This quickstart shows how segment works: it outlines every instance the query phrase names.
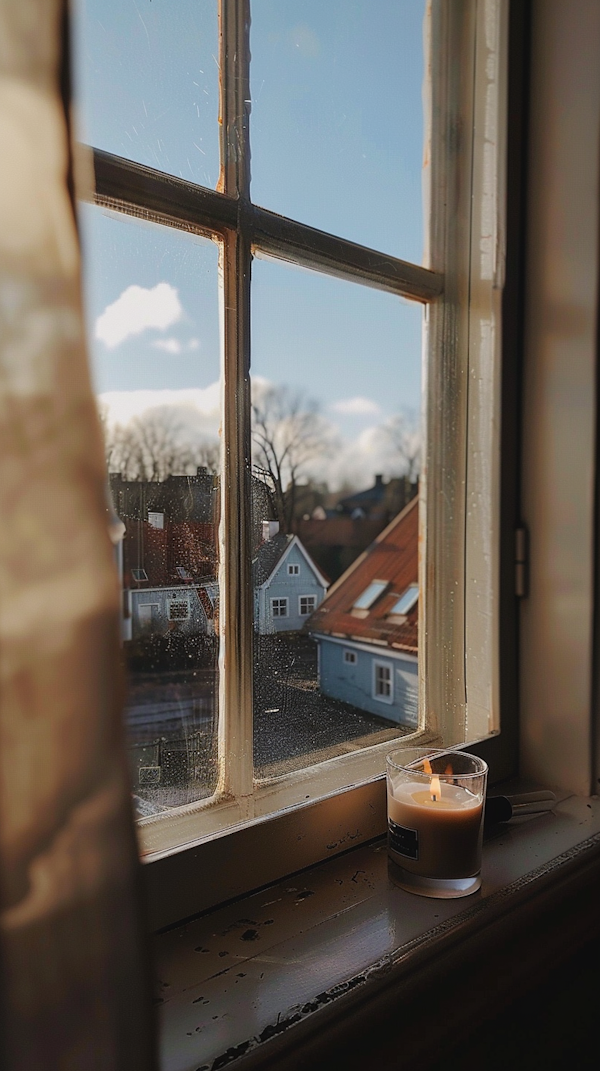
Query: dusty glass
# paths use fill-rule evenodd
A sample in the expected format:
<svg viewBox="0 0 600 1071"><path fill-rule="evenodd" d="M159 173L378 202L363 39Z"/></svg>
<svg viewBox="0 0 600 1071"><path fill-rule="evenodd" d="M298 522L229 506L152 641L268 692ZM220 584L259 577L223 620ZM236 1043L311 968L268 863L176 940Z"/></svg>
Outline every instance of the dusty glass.
<svg viewBox="0 0 600 1071"><path fill-rule="evenodd" d="M301 4L269 0L253 0L251 30L251 106L252 198L256 203L300 221L419 264L423 255L422 171L424 135L423 101L425 0L306 0Z"/></svg>
<svg viewBox="0 0 600 1071"><path fill-rule="evenodd" d="M74 66L77 138L87 144L214 189L219 177L218 111L219 107L218 24L216 0L120 0L76 0L74 7Z"/></svg>
<svg viewBox="0 0 600 1071"><path fill-rule="evenodd" d="M422 308L388 294L268 260L254 261L251 343L254 649L254 762L259 777L273 776L412 731L417 727L417 600L403 616L391 612L410 586L418 583L418 485L420 446L421 342Z"/></svg>
<svg viewBox="0 0 600 1071"><path fill-rule="evenodd" d="M220 382L217 262L218 248L208 240L86 206L80 206L88 343L106 446L108 515L122 591L121 628L123 655L128 675L128 692L124 715L134 798L140 818L206 797L215 790L216 777L219 617L218 553Z"/></svg>

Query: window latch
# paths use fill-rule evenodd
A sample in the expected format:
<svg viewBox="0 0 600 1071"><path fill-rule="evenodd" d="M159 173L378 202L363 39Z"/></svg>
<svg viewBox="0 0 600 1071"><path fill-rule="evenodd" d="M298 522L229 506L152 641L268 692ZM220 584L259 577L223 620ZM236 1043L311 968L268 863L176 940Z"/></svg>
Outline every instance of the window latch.
<svg viewBox="0 0 600 1071"><path fill-rule="evenodd" d="M525 526L521 526L515 530L515 596L522 599L528 595L529 585L529 532Z"/></svg>

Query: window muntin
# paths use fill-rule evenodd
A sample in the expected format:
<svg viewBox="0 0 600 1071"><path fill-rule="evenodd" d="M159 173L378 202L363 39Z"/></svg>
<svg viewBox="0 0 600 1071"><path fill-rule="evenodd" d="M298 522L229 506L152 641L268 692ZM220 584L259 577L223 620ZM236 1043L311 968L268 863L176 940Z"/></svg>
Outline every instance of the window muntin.
<svg viewBox="0 0 600 1071"><path fill-rule="evenodd" d="M448 598L439 576L461 577L469 545L476 546L479 510L470 510L465 524L463 445L478 430L464 431L464 391L458 389L469 368L478 393L469 418L488 432L499 426L496 389L499 305L503 281L494 272L494 255L502 257L500 184L506 3L501 0L471 0L459 9L434 0L426 39L436 58L424 65L432 74L433 120L427 144L425 184L433 194L428 208L429 234L425 261L434 271L355 247L334 236L317 234L251 206L238 214L236 198L249 196L247 83L233 69L247 58L243 29L248 20L245 0L226 0L222 6L222 129L223 197L188 185L164 182L159 174L140 173L125 160L111 160L96 151L96 201L124 212L168 222L174 227L220 235L224 241L224 304L225 363L229 386L225 393L224 434L229 447L221 495L228 552L223 562L222 620L238 619L241 637L251 635L249 568L249 541L244 532L247 496L241 492L241 459L250 452L243 430L248 396L243 383L249 357L247 325L250 251L279 257L427 303L425 350L432 357L428 371L426 468L429 477L423 513L423 569L431 557L430 536L437 548L435 587L427 586L433 573L422 573L420 616L426 615L427 650L434 655L423 666L421 711L440 710L455 740L466 730L462 664L473 669L470 694L474 697L494 657L492 630L480 630L477 640L479 654L473 661L453 645L443 650L444 635L461 636L456 610L475 623L475 607L465 583L466 603ZM147 851L161 850L242 818L236 798L253 799L242 816L268 814L275 806L272 785L253 785L243 758L243 745L252 732L248 648L238 654L234 645L224 666L220 788L233 802L203 812L170 819L168 829L144 819L143 840ZM367 768L378 774L386 746L343 757L312 780L302 777L309 792L301 795L297 780L278 786L277 805L302 802L364 778ZM478 466L469 467L468 495L475 501L493 503L493 449L483 437ZM487 551L473 562L479 595L494 591L495 563ZM471 267L469 238L487 260L478 276ZM488 717L469 719L469 725L498 725L487 698L480 705ZM464 134L458 156L452 133L459 126ZM468 287L481 298L468 313ZM454 667L444 665L444 658L456 660ZM455 57L466 42L460 64ZM435 302L445 287L446 300ZM486 618L494 624L493 606ZM492 222L480 233L483 219ZM489 314L482 308L490 296ZM465 72L476 58L470 77ZM437 197L444 188L450 197Z"/></svg>
<svg viewBox="0 0 600 1071"><path fill-rule="evenodd" d="M353 605L353 609L364 610L369 610L387 589L389 586L389 581L383 580L373 580L356 600Z"/></svg>
<svg viewBox="0 0 600 1071"><path fill-rule="evenodd" d="M300 569L299 564L288 564L287 571L289 576L295 575L299 575Z"/></svg>

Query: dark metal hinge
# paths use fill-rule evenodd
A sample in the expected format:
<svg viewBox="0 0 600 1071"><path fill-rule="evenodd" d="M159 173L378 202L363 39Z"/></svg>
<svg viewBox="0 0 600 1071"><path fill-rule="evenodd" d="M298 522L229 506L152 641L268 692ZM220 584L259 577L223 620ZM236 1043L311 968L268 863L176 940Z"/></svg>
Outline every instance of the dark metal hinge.
<svg viewBox="0 0 600 1071"><path fill-rule="evenodd" d="M515 530L515 595L520 598L524 598L528 595L529 585L529 533L526 527L522 526Z"/></svg>

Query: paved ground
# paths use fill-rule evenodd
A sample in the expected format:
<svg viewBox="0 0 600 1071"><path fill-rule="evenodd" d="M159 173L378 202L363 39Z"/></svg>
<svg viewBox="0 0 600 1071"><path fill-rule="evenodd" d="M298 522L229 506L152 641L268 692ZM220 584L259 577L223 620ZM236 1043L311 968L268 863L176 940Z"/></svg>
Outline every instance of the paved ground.
<svg viewBox="0 0 600 1071"><path fill-rule="evenodd" d="M138 671L130 675L129 701L126 715L134 793L140 814L197 801L211 794L216 782L216 728L215 707L216 683L214 666L146 673ZM323 696L318 689L316 646L310 638L299 633L257 638L255 653L255 710L254 761L258 776L274 776L368 744L375 737L382 740L398 737L398 725ZM152 784L160 766L160 783Z"/></svg>

